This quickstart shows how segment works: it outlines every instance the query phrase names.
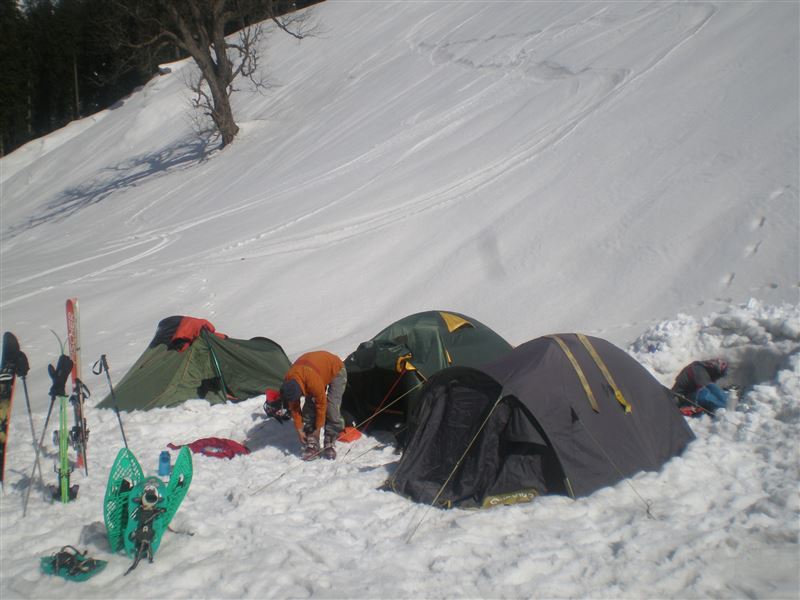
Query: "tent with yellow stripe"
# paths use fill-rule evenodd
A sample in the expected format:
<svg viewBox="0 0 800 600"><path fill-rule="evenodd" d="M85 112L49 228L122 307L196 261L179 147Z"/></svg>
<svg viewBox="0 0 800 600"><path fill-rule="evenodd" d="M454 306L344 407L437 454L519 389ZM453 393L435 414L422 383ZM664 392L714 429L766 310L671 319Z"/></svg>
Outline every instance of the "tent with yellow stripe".
<svg viewBox="0 0 800 600"><path fill-rule="evenodd" d="M370 340L362 343L345 360L348 376L348 385L343 398L342 410L349 424L355 423L365 429L372 427L386 428L405 419L407 408L413 405L421 384L437 372L452 365L460 365L477 367L497 359L511 351L512 346L496 332L475 319L456 312L435 310L412 314L389 325Z"/></svg>
<svg viewBox="0 0 800 600"><path fill-rule="evenodd" d="M667 461L683 452L694 436L668 390L631 356L606 340L572 333L544 336L521 345L498 360L481 368L451 367L438 372L425 383L410 418L410 437L401 461L387 484L390 489L423 503L441 506L489 506L530 500L541 494L557 494L582 497L641 472L659 470Z"/></svg>

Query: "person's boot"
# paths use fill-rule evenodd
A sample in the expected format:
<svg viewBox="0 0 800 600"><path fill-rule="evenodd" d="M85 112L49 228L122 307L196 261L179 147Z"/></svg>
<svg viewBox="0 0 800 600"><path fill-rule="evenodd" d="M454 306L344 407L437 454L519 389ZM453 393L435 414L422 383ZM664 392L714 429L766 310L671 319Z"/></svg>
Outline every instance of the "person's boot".
<svg viewBox="0 0 800 600"><path fill-rule="evenodd" d="M337 436L336 434L329 434L326 432L324 436L324 444L322 452L322 456L327 459L332 460L336 459L335 441Z"/></svg>
<svg viewBox="0 0 800 600"><path fill-rule="evenodd" d="M307 461L315 459L320 456L319 447L319 439L312 433L307 433L306 442L303 448L301 456L302 460Z"/></svg>

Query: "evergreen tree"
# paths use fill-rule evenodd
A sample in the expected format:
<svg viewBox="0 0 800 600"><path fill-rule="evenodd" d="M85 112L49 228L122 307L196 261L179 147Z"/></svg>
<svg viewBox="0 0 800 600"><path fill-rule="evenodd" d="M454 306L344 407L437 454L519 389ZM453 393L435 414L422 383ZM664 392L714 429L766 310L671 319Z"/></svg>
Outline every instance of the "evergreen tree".
<svg viewBox="0 0 800 600"><path fill-rule="evenodd" d="M62 127L72 120L106 108L148 80L157 70L159 64L190 55L197 63L200 75L192 84L195 106L210 117L224 145L232 141L238 130L230 105L234 79L249 78L258 88L261 27L258 22L268 19L299 39L312 32L305 15L291 14L297 8L319 0L122 0L0 0L0 157L34 138ZM225 37L238 31L238 39L232 42Z"/></svg>
<svg viewBox="0 0 800 600"><path fill-rule="evenodd" d="M28 128L27 74L28 66L28 57L25 52L25 40L28 34L26 21L15 0L0 0L0 157L30 139Z"/></svg>

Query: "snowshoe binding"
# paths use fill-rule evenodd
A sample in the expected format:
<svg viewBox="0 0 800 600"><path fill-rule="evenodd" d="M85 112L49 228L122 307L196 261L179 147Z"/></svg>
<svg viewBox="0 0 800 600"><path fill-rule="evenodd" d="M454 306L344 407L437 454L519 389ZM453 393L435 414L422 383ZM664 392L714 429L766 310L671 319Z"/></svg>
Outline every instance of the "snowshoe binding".
<svg viewBox="0 0 800 600"><path fill-rule="evenodd" d="M88 551L81 552L72 546L68 545L62 547L58 552L50 556L40 558L40 566L43 573L57 575L72 581L85 581L105 568L107 561L94 559L87 556Z"/></svg>
<svg viewBox="0 0 800 600"><path fill-rule="evenodd" d="M106 497L106 522L110 544L114 552L122 546L127 555L134 560L126 575L138 565L143 557L152 562L163 536L186 494L193 476L191 453L187 446L183 446L176 460L168 484L154 476L137 480L141 474L141 467L130 452L125 449L121 450L110 477Z"/></svg>
<svg viewBox="0 0 800 600"><path fill-rule="evenodd" d="M164 515L167 511L165 499L166 485L159 479L155 477L150 477L130 491L128 524L126 529L124 541L125 548L129 556L133 556L134 562L125 574L135 569L142 558L146 558L152 563L155 552L160 542L161 535L168 524L164 523Z"/></svg>

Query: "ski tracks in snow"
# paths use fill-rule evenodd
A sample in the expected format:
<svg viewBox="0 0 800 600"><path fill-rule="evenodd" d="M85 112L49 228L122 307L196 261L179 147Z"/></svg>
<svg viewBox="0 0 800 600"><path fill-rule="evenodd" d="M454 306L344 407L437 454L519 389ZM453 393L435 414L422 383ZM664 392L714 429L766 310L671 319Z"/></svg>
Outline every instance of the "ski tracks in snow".
<svg viewBox="0 0 800 600"><path fill-rule="evenodd" d="M9 296L9 291L17 287L39 280L47 279L56 274L66 272L67 276L57 284L71 286L81 282L117 273L123 268L139 263L147 258L158 254L163 250L180 241L183 233L204 224L216 221L225 217L234 215L259 203L261 198L248 200L235 207L230 207L207 213L200 217L187 220L175 226L139 233L111 243L95 253L78 260L57 265L9 282L4 277L3 300L0 304L2 308L47 291L53 289L54 285L49 285L25 292L13 293ZM107 258L121 254L125 257L102 266L91 268L91 263L98 263ZM74 277L68 273L89 265L90 269ZM128 271L121 275L127 277L132 276Z"/></svg>
<svg viewBox="0 0 800 600"><path fill-rule="evenodd" d="M679 5L669 4L643 9L619 24L618 30L641 28L671 16L676 22L670 42L657 48L638 70L572 67L547 57L537 61L537 47L579 34L580 44L594 42L609 31L586 37L582 31L597 19L608 17L606 9L599 10L573 24L541 30L433 43L413 40L414 35L423 28L424 22L407 35L406 43L417 53L426 56L439 73L453 67L494 74L494 81L464 96L447 111L408 123L400 132L365 152L308 181L304 185L330 180L387 155L397 155L388 167L378 172L357 187L322 208L311 211L275 226L257 236L223 248L223 252L237 250L287 231L324 211L330 212L339 205L355 197L404 161L462 127L470 125L465 121L476 105L489 102L497 105L517 95L529 93L553 82L570 82L572 92L560 118L546 124L530 138L508 148L507 152L488 160L482 168L450 180L438 187L382 209L372 211L345 222L337 222L288 239L281 239L260 248L251 255L259 258L279 253L317 250L434 210L439 210L472 196L512 171L524 166L555 147L605 106L622 96L627 89L653 71L704 28L718 10L712 5ZM493 55L482 61L468 57L470 53L481 54L480 48L501 42L503 48L507 47L509 38L519 39L517 55L500 59ZM460 26L451 32L451 37L457 37Z"/></svg>
<svg viewBox="0 0 800 600"><path fill-rule="evenodd" d="M259 194L232 206L183 221L179 226L140 233L81 260L40 271L7 285L1 306L6 306L50 288L9 295L8 289L114 255L133 254L68 280L66 284L118 273L179 241L182 233L201 226L219 222L262 205L343 178L356 171L371 174L353 188L326 205L292 215L255 235L232 242L213 244L198 255L188 256L160 268L186 270L202 256L207 262L224 263L242 260L244 248L256 245L246 256L260 258L280 254L318 250L465 200L556 147L606 106L620 98L631 86L648 75L702 30L718 9L711 5L655 4L624 17L614 16L605 7L571 23L553 23L546 29L491 34L486 37L458 37L459 31L475 18L474 14L441 41L414 40L424 22L407 35L406 44L434 65L433 78L454 68L482 72L493 78L490 82L482 80L447 110L408 123L388 139L314 177L291 183L267 196ZM335 215L337 207L357 199L404 162L440 140L471 124L467 120L481 102L496 106L507 101L525 102L525 95L537 94L556 85L569 91L555 119L547 119L536 130L478 168L450 178L434 189L426 190L400 202L392 202L344 221L326 220L316 228L310 224L323 213ZM668 16L675 23L667 43L656 46L640 67L634 70L574 65L559 61L572 46L595 43L611 29L604 26L596 36L586 35L585 29L593 26L597 19L621 18L616 31L635 35L645 33L650 22L669 22ZM509 39L516 39L516 53L508 54ZM753 256L759 251L760 241L747 249ZM295 233L302 224L307 230ZM567 13L560 21L571 18Z"/></svg>
<svg viewBox="0 0 800 600"><path fill-rule="evenodd" d="M318 250L432 211L440 210L474 196L506 175L527 165L555 147L606 106L622 97L628 89L656 69L704 28L718 10L712 5L658 5L637 12L620 22L617 31L634 30L630 35L649 35L646 29L649 24L671 19L675 23L667 43L656 47L637 70L572 66L560 63L551 55L539 59L540 49L558 41L558 53L575 44L591 44L608 35L607 27L595 36L586 36L584 29L599 19L615 18L604 8L572 23L519 33L492 34L484 38L456 39L466 21L450 33L453 40L415 41L414 37L435 14L424 20L406 36L406 44L416 53L426 57L434 67L433 78L452 68L476 71L492 76L492 81L470 86L474 91L463 95L446 111L407 121L398 132L368 150L300 183L294 190L288 187L276 194L283 196L332 182L353 172L373 172L363 182L326 205L282 221L256 235L208 252L211 262L241 261L244 248L255 246L246 256L250 258L263 258L280 254ZM470 124L467 120L479 105L497 106L529 94L541 93L542 86L569 84L570 93L558 117L542 124L536 133L509 147L507 151L484 162L483 166L402 201L365 212L344 222L335 220L296 234L292 233L298 225L307 225L322 213L335 214L336 208L362 195L405 161ZM509 39L517 39L517 54L498 57L490 51L493 45L507 48ZM365 165L382 161L387 166L371 169ZM485 59L471 58L472 54L489 56ZM401 95L391 103L402 102ZM369 111L362 118L369 119Z"/></svg>

